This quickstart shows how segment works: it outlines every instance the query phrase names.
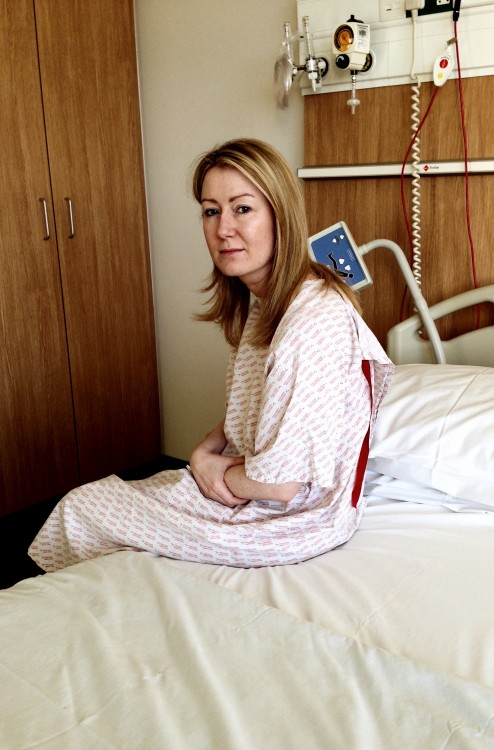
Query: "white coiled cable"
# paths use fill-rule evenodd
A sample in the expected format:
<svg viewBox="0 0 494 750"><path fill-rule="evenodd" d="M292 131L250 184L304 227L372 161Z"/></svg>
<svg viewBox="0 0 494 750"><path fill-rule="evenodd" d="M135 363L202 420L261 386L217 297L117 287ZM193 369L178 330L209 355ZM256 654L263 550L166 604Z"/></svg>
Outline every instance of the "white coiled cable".
<svg viewBox="0 0 494 750"><path fill-rule="evenodd" d="M413 141L411 152L412 196L411 226L412 232L412 271L418 286L421 287L421 234L420 193L421 189L420 180L420 139L418 135ZM417 43L417 11L413 9L411 13L413 24L413 58L411 76L413 82L411 99L412 103L412 138L416 133L420 124L420 90L421 82L415 71Z"/></svg>

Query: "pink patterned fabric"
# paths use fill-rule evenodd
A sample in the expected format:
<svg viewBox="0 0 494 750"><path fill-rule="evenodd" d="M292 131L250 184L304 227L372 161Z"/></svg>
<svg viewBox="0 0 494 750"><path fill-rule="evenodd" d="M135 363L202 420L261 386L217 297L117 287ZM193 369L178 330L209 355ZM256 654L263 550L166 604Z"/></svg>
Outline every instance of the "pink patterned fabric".
<svg viewBox="0 0 494 750"><path fill-rule="evenodd" d="M188 469L162 472L142 481L124 482L114 475L73 490L60 501L30 547L29 554L44 570L52 571L86 559L129 548L184 560L249 567L295 563L321 554L347 541L357 528L365 503L365 498L352 508L352 492L361 445L369 424L370 401L369 388L362 371L362 359L371 361L373 400L371 427L392 373L392 365L376 339L352 306L333 290L322 292L320 280L307 281L283 318L269 348L261 351L249 346L249 332L258 315L259 303L254 300L239 349L231 353L227 375L226 454L245 455L246 474L252 479L267 483L302 482L302 488L289 503L254 500L245 505L230 508L203 497Z"/></svg>

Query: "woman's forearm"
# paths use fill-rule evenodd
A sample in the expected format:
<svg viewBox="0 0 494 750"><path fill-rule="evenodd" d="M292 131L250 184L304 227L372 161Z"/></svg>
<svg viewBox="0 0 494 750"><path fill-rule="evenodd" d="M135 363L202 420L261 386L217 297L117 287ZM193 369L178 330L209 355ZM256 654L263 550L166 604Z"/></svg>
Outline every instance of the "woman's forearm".
<svg viewBox="0 0 494 750"><path fill-rule="evenodd" d="M250 479L246 476L244 465L237 465L231 467L225 472L224 479L227 486L234 496L244 499L272 500L283 502L288 502L295 496L301 487L303 483L291 482L280 484L258 482Z"/></svg>
<svg viewBox="0 0 494 750"><path fill-rule="evenodd" d="M224 420L222 420L212 431L208 433L198 446L193 451L204 451L211 453L221 454L225 447L227 442L224 432Z"/></svg>

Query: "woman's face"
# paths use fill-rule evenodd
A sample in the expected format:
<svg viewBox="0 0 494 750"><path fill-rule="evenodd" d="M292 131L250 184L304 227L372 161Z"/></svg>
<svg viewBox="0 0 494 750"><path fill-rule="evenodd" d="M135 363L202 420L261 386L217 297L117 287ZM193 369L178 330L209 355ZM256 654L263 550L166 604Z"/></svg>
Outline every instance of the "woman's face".
<svg viewBox="0 0 494 750"><path fill-rule="evenodd" d="M272 209L267 199L251 181L235 168L229 167L213 167L207 172L203 182L201 200L204 234L209 251L214 264L225 276L240 278L255 295L261 297L266 293L267 283L271 269L275 239L275 223Z"/></svg>

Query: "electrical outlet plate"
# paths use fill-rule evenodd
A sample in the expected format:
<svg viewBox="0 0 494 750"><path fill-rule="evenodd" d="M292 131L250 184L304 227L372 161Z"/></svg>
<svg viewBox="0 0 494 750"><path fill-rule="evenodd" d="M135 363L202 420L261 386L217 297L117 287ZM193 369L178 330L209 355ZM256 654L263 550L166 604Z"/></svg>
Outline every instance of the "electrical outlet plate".
<svg viewBox="0 0 494 750"><path fill-rule="evenodd" d="M372 278L363 260L360 252L345 222L341 221L308 238L309 255L317 262L329 266L350 286L355 290L365 288L373 283Z"/></svg>
<svg viewBox="0 0 494 750"><path fill-rule="evenodd" d="M440 13L448 12L453 10L453 0L425 0L424 8L418 10L418 16ZM411 16L411 12L407 11L405 16L410 17Z"/></svg>
<svg viewBox="0 0 494 750"><path fill-rule="evenodd" d="M379 0L379 21L382 22L403 19L406 17L405 0Z"/></svg>

